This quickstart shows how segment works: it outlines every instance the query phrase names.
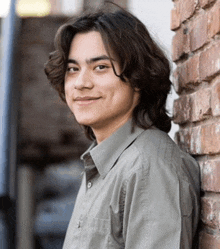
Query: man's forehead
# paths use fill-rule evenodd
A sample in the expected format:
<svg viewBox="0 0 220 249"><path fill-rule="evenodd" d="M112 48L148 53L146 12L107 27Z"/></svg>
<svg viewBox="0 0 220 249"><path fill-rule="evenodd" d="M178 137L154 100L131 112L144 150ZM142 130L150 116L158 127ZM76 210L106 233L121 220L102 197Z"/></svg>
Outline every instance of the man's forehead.
<svg viewBox="0 0 220 249"><path fill-rule="evenodd" d="M99 60L112 60L112 61L116 60L114 53L112 53L111 49L106 49L106 47L103 41L101 34L97 31L88 31L90 32L77 33L74 37L71 43L70 48L69 55L69 59L74 59L76 60L82 58L86 61L90 61L93 62Z"/></svg>

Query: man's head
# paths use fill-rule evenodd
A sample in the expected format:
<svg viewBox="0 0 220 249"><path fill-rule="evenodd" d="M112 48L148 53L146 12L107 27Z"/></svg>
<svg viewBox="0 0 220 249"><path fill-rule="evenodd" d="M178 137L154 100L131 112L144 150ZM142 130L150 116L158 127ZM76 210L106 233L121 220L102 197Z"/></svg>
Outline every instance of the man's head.
<svg viewBox="0 0 220 249"><path fill-rule="evenodd" d="M129 84L122 81L119 77L115 75L113 68L114 66L115 71L120 74L120 66L117 58L112 52L109 56L106 50L100 33L96 31L90 31L83 33L77 33L74 37L71 43L68 59L64 85L65 97L67 104L73 113L78 123L91 128L95 135L98 143L110 136L115 131L124 124L132 117L132 113L139 100L139 89L134 90Z"/></svg>
<svg viewBox="0 0 220 249"><path fill-rule="evenodd" d="M56 51L51 54L50 58L45 67L45 71L51 83L59 93L62 99L67 102L65 91L66 76L69 64L68 62L72 45L75 38L81 34L98 33L101 39L115 75L120 81L130 86L134 91L139 93L139 100L132 113L133 123L145 129L149 127L149 123L146 119L146 114L155 126L166 132L170 131L171 121L166 112L165 104L171 85L169 78L170 73L169 62L161 50L152 39L145 26L135 17L126 11L120 9L114 12L104 10L100 10L94 13L85 14L65 24L58 30L55 41L55 45ZM95 137L90 127L85 125L88 137ZM114 62L116 58L118 67L117 69Z"/></svg>

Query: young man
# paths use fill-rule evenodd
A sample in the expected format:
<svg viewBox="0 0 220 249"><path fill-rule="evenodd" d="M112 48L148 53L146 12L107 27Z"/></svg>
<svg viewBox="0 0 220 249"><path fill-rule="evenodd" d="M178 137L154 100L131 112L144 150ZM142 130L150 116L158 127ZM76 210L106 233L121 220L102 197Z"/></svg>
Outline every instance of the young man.
<svg viewBox="0 0 220 249"><path fill-rule="evenodd" d="M108 248L153 249L185 249L196 248L196 233L199 217L199 196L200 192L199 167L192 157L180 150L167 134L171 126L171 120L167 113L165 107L167 96L171 88L169 63L163 53L150 36L145 26L136 17L121 9L114 12L102 10L79 17L62 26L58 31L55 42L57 50L51 54L45 68L46 73L50 81L70 108L79 124L83 125L87 136L94 141L90 148L81 156L85 166L84 175L67 233L63 249L104 249Z"/></svg>

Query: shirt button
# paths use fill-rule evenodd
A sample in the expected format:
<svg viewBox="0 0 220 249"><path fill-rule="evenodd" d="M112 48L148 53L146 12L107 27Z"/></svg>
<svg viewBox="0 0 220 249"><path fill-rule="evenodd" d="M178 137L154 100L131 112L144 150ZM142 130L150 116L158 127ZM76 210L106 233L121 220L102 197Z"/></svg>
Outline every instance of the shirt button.
<svg viewBox="0 0 220 249"><path fill-rule="evenodd" d="M77 224L77 228L80 228L80 221L78 221Z"/></svg>
<svg viewBox="0 0 220 249"><path fill-rule="evenodd" d="M92 183L89 181L87 185L87 186L89 190L92 186Z"/></svg>

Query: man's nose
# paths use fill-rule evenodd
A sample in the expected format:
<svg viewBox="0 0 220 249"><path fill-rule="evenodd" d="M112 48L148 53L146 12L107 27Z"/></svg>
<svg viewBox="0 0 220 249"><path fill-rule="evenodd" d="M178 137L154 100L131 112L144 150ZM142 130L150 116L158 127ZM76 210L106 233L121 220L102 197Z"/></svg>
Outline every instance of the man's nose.
<svg viewBox="0 0 220 249"><path fill-rule="evenodd" d="M91 89L92 87L93 89L93 83L91 75L88 70L83 70L81 71L80 71L74 85L75 90L76 89L81 90L85 88Z"/></svg>

